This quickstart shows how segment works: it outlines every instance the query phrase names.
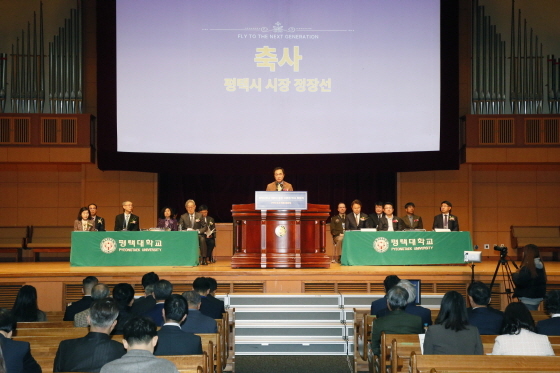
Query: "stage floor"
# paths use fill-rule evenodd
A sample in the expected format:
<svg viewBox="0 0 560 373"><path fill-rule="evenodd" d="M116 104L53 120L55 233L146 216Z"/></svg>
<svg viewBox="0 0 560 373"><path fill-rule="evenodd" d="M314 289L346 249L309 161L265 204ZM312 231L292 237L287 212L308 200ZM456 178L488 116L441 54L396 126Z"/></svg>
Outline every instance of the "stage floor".
<svg viewBox="0 0 560 373"><path fill-rule="evenodd" d="M219 283L218 293L383 293L383 280L387 275L395 274L404 279L421 279L423 293L444 293L450 290L457 290L464 294L466 287L471 280L471 265L461 265L383 266L343 266L333 263L329 269L232 269L229 260L221 260L208 266L188 267L70 267L69 262L46 262L0 263L0 287L5 299L11 295L22 285L27 284L35 286L38 291L40 308L49 311L58 311L63 309L68 300L80 298L81 279L90 275L97 276L100 282L112 285L122 282L132 283L139 292L142 275L153 270L163 279L173 282L176 291L191 290L192 281L198 276L214 277ZM483 262L475 265L475 279L490 284L497 265L497 258L483 259ZM548 279L548 289L560 289L560 262L545 262ZM503 287L504 279L500 269L495 283Z"/></svg>

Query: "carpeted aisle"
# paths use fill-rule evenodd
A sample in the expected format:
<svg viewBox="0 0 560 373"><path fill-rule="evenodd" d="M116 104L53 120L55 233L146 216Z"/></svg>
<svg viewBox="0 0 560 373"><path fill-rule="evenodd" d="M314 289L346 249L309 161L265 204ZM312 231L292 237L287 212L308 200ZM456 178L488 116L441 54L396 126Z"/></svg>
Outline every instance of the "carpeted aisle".
<svg viewBox="0 0 560 373"><path fill-rule="evenodd" d="M351 373L346 356L252 356L246 356L242 355L235 357L235 369L236 373Z"/></svg>

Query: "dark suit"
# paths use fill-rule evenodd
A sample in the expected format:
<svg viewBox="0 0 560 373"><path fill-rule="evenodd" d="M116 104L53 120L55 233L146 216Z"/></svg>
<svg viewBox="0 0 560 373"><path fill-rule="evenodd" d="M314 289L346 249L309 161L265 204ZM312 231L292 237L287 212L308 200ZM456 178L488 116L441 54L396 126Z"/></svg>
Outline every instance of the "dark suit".
<svg viewBox="0 0 560 373"><path fill-rule="evenodd" d="M135 299L133 304L131 307L130 312L136 315L142 315L149 311L155 306L156 302L155 298L151 295L146 296L142 297Z"/></svg>
<svg viewBox="0 0 560 373"><path fill-rule="evenodd" d="M158 342L153 355L159 356L168 355L195 355L202 354L202 349L201 338L194 334L183 331L179 326L173 325L164 325L158 332Z"/></svg>
<svg viewBox="0 0 560 373"><path fill-rule="evenodd" d="M193 309L189 309L186 321L182 324L181 328L184 332L195 333L217 333L217 324L215 320L203 314L198 310Z"/></svg>
<svg viewBox="0 0 560 373"><path fill-rule="evenodd" d="M122 343L111 340L110 336L104 333L89 332L85 337L75 339L63 340L59 345L54 362L53 372L69 372L73 371L82 372L99 372L104 365L123 356L126 352Z"/></svg>
<svg viewBox="0 0 560 373"><path fill-rule="evenodd" d="M385 309L387 309L387 301L386 294L384 297L376 300L372 302L371 306L371 310L370 314L372 315L376 315L379 312Z"/></svg>
<svg viewBox="0 0 560 373"><path fill-rule="evenodd" d="M552 336L560 336L560 317L553 317L553 318L542 320L537 323L536 327L539 334L547 335Z"/></svg>
<svg viewBox="0 0 560 373"><path fill-rule="evenodd" d="M78 313L90 308L93 301L92 296L85 296L81 299L72 303L66 307L65 313L62 321L74 321L74 316Z"/></svg>
<svg viewBox="0 0 560 373"><path fill-rule="evenodd" d="M449 213L448 222L448 228L452 231L459 231L459 225L457 216L450 214ZM439 228L444 228L444 225L443 214L439 214L434 217L434 220L432 229Z"/></svg>
<svg viewBox="0 0 560 373"><path fill-rule="evenodd" d="M164 307L164 303L163 302L161 303L156 303L152 309L145 313L144 312L144 316L150 317L154 322L157 326L162 326L164 323L162 312L162 311Z"/></svg>
<svg viewBox="0 0 560 373"><path fill-rule="evenodd" d="M412 219L413 219L412 225L411 225L409 217L409 215L405 215L400 219L402 220L404 225L404 229L423 229L423 222L421 217L417 215L412 215Z"/></svg>
<svg viewBox="0 0 560 373"><path fill-rule="evenodd" d="M413 315L420 316L422 320L422 324L432 325L431 313L430 309L425 308L417 305L414 302L406 304L408 305L405 308L405 312ZM376 314L377 318L380 318L386 315L390 312L387 307Z"/></svg>
<svg viewBox="0 0 560 373"><path fill-rule="evenodd" d="M139 231L140 229L139 217L133 214L130 214L128 225L126 225L126 230L129 231ZM117 231L122 231L125 227L125 218L124 213L116 216L115 221L115 225L114 230Z"/></svg>
<svg viewBox="0 0 560 373"><path fill-rule="evenodd" d="M216 245L215 246L216 232L216 227L215 222L213 218L209 216L205 217L202 217L203 223L207 228L208 231L214 230L214 232L208 237L206 234L206 229L204 232L203 238L205 239L207 250L207 255L205 255L209 258L212 257L213 251Z"/></svg>
<svg viewBox="0 0 560 373"><path fill-rule="evenodd" d="M467 308L468 318L469 324L477 327L481 335L497 335L501 334L501 329L504 317L503 313L490 307L479 307L475 308Z"/></svg>
<svg viewBox="0 0 560 373"><path fill-rule="evenodd" d="M367 227L366 223L369 216L363 213L360 213L359 223L357 226L354 213L350 213L346 215L346 222L345 224L346 230L360 230L361 228L365 228Z"/></svg>
<svg viewBox="0 0 560 373"><path fill-rule="evenodd" d="M381 218L379 216L375 213L371 214L370 214L366 223L367 228L378 228L380 221L385 215L384 213L381 214Z"/></svg>
<svg viewBox="0 0 560 373"><path fill-rule="evenodd" d="M199 234L199 245L200 251L199 255L203 257L207 257L207 248L206 244L205 235L201 235L200 233L206 230L206 225L205 225L201 214L195 211L194 216L192 223L188 212L184 214L180 217L179 225L185 230L189 228L192 229L197 230Z"/></svg>
<svg viewBox="0 0 560 373"><path fill-rule="evenodd" d="M393 215L392 219L393 230L396 231L402 231L404 228L404 224L401 218L397 217L398 216ZM378 231L388 231L389 224L388 219L385 215L384 217L382 217L377 228Z"/></svg>
<svg viewBox="0 0 560 373"><path fill-rule="evenodd" d="M484 355L483 347L478 329L471 325L467 325L465 329L458 331L451 329L446 329L443 325L440 324L429 327L424 340L424 355Z"/></svg>
<svg viewBox="0 0 560 373"><path fill-rule="evenodd" d="M19 341L15 341L5 337L0 334L0 346L2 350L4 360L6 365L6 369L8 373L41 373L42 369L31 354L29 342Z"/></svg>
<svg viewBox="0 0 560 373"><path fill-rule="evenodd" d="M421 318L416 315L412 315L402 310L390 311L386 316L374 320L373 324L371 345L374 355L380 355L380 344L381 332L384 332L388 334L420 334L424 332Z"/></svg>
<svg viewBox="0 0 560 373"><path fill-rule="evenodd" d="M223 301L214 297L210 294L205 297L201 296L201 300L200 311L201 313L210 317L214 319L222 319L225 312L225 306Z"/></svg>
<svg viewBox="0 0 560 373"><path fill-rule="evenodd" d="M98 216L96 216L94 220L94 229L98 231L105 231L105 219L102 218Z"/></svg>

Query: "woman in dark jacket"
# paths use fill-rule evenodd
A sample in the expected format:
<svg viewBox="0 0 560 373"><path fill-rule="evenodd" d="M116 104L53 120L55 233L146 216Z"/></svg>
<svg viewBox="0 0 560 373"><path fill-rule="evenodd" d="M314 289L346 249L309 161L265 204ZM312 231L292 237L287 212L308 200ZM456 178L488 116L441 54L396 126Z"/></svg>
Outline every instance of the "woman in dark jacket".
<svg viewBox="0 0 560 373"><path fill-rule="evenodd" d="M12 309L12 313L17 323L18 322L30 322L47 321L46 314L37 307L37 293L35 287L28 285L23 285L20 289L17 295Z"/></svg>
<svg viewBox="0 0 560 373"><path fill-rule="evenodd" d="M547 278L544 264L540 258L538 247L532 244L524 246L523 261L520 269L512 275L512 279L516 287L513 295L526 305L529 310L537 310L539 305L546 293L546 286Z"/></svg>

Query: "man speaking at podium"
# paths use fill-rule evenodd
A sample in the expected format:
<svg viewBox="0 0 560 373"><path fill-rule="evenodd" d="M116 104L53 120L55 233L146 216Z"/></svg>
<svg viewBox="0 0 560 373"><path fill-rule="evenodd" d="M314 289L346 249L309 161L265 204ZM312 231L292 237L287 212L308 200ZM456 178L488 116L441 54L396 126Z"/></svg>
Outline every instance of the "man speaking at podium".
<svg viewBox="0 0 560 373"><path fill-rule="evenodd" d="M275 182L273 182L267 185L266 191L293 191L293 188L291 184L285 181L284 180L284 169L280 167L276 167L274 170L274 174Z"/></svg>

